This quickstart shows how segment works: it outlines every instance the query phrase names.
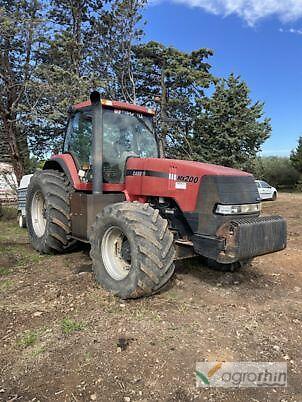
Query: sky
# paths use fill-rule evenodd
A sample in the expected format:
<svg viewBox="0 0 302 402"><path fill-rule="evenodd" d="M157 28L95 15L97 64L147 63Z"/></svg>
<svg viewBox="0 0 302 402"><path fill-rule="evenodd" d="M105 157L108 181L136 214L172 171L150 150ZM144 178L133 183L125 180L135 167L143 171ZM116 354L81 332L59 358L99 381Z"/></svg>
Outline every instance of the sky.
<svg viewBox="0 0 302 402"><path fill-rule="evenodd" d="M146 40L155 40L165 44L174 46L184 51L190 51L203 47L213 49L215 55L210 59L213 74L220 77L227 77L231 72L241 76L247 83L251 91L251 96L254 101L260 100L265 102L265 115L271 118L272 134L263 146L262 155L289 156L292 149L296 147L298 138L302 135L302 0L151 0L144 14L147 24L145 28L146 32Z"/></svg>

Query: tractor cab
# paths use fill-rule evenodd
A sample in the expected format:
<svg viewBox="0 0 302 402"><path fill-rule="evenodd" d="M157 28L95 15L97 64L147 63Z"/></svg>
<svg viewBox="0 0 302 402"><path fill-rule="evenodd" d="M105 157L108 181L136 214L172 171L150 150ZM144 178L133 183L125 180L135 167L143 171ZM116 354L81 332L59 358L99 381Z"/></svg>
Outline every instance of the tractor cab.
<svg viewBox="0 0 302 402"><path fill-rule="evenodd" d="M71 110L69 122L65 138L63 152L71 154L77 166L77 169L85 173L83 180L88 182L92 180L93 152L94 143L102 154L94 156L102 162L103 180L104 183L124 183L125 163L129 157L154 158L158 158L158 146L154 131L153 118L154 112L150 109L121 102L117 102L104 100L100 100L98 105L88 102L75 105Z"/></svg>

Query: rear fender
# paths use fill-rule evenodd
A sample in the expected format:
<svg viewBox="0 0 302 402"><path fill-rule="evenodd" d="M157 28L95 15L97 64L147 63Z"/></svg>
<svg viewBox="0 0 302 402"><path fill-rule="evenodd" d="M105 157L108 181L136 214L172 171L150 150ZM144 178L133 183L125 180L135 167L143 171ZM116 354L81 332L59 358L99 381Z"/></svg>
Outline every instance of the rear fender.
<svg viewBox="0 0 302 402"><path fill-rule="evenodd" d="M50 169L57 170L65 173L69 180L75 189L81 189L81 184L78 174L77 168L75 162L70 154L60 154L53 157L49 160L45 162L43 169L43 170Z"/></svg>

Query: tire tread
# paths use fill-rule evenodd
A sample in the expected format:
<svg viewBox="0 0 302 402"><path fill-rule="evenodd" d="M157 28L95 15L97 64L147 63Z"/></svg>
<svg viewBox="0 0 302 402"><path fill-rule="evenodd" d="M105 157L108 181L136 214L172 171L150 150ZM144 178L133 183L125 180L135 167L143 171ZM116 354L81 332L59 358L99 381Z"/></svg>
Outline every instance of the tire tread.
<svg viewBox="0 0 302 402"><path fill-rule="evenodd" d="M156 293L165 285L172 275L174 271L174 260L175 256L174 239L172 232L169 230L167 221L159 215L159 211L153 208L148 203L144 204L137 202L122 202L105 207L102 212L98 214L95 222L90 233L91 250L90 254L93 264L93 270L96 280L106 287L102 282L98 276L98 267L100 255L99 248L98 230L102 225L104 218L110 216L123 220L128 226L134 235L139 253L139 263L137 268L137 286L130 293L125 294L122 289L116 294L123 298L135 298L150 295Z"/></svg>

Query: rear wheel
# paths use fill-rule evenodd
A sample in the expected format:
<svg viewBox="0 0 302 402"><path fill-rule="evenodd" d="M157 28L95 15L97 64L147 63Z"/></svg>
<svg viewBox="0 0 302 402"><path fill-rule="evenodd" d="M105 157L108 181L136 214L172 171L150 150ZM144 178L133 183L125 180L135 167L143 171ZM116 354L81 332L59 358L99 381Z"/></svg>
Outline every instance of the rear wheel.
<svg viewBox="0 0 302 402"><path fill-rule="evenodd" d="M106 289L124 299L150 295L158 291L168 282L174 271L174 260L175 254L173 236L168 227L168 222L160 216L158 210L154 209L147 204L123 202L105 207L97 217L96 221L92 228L90 236L91 248L91 255L96 281Z"/></svg>
<svg viewBox="0 0 302 402"><path fill-rule="evenodd" d="M28 232L34 248L43 253L59 253L65 251L76 243L68 238L71 233L70 208L70 194L72 190L69 182L63 173L53 170L43 170L35 173L32 178L28 187L26 211Z"/></svg>

